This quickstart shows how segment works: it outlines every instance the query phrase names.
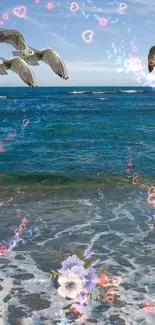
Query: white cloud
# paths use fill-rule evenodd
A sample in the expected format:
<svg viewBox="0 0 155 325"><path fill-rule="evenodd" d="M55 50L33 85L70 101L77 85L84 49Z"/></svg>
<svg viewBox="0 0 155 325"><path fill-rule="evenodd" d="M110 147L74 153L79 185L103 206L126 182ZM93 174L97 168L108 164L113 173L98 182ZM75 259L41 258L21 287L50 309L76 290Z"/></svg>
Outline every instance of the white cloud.
<svg viewBox="0 0 155 325"><path fill-rule="evenodd" d="M44 23L42 23L38 21L33 18L31 18L31 17L26 15L24 18L25 20L31 23L36 25L41 28L47 28L48 26L48 24Z"/></svg>
<svg viewBox="0 0 155 325"><path fill-rule="evenodd" d="M108 61L98 60L97 62L95 61L81 61L73 60L67 61L66 59L65 63L69 72L69 74L72 73L76 72L76 73L80 72L80 73L85 71L90 72L114 72L118 66L113 65L112 67ZM40 72L43 73L42 71L48 68L49 69L49 68L46 64L41 61L39 62L40 66L41 67L35 67L35 72L37 71L38 73L39 69L43 70ZM48 71L52 72L51 71L51 70ZM34 67L33 68L34 70Z"/></svg>
<svg viewBox="0 0 155 325"><path fill-rule="evenodd" d="M68 61L67 63L66 61L67 68L68 66L68 71L75 72L73 71L80 72L84 71L91 72L102 72L100 73L107 72L114 72L115 70L115 66L112 67L107 65L107 61L97 61L99 62L91 61Z"/></svg>
<svg viewBox="0 0 155 325"><path fill-rule="evenodd" d="M69 42L63 37L57 34L58 33L50 32L46 32L46 34L48 34L54 37L54 43L55 41L57 42L56 46L62 46L64 49L64 47L66 48L70 47L71 48L78 48L76 45Z"/></svg>
<svg viewBox="0 0 155 325"><path fill-rule="evenodd" d="M41 64L40 67L33 67L32 69L36 77L38 87L45 86L73 87L76 86L92 86L98 85L105 86L112 85L110 86L124 85L122 86L129 85L139 85L136 80L133 80L133 73L127 73L129 74L122 73L118 73L117 70L118 66L110 66L109 62L105 61L97 61L99 62L91 61L65 61L67 66L69 74L69 80L65 81L60 78L45 64ZM20 78L16 74L9 70L9 76L3 76L0 80L0 86L26 86Z"/></svg>

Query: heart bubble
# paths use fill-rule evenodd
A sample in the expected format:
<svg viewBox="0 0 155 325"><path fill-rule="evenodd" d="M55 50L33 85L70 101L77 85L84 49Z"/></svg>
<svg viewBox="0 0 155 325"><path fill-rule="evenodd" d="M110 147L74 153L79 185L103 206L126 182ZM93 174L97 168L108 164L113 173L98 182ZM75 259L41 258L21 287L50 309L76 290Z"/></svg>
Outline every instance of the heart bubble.
<svg viewBox="0 0 155 325"><path fill-rule="evenodd" d="M122 11L126 9L127 9L127 4L125 3L120 3L119 10Z"/></svg>
<svg viewBox="0 0 155 325"><path fill-rule="evenodd" d="M72 12L77 12L75 11L79 10L79 6L76 2L72 2L70 8L71 13Z"/></svg>
<svg viewBox="0 0 155 325"><path fill-rule="evenodd" d="M93 37L94 33L92 30L88 30L84 32L83 31L82 36L83 40L88 43L92 42Z"/></svg>
<svg viewBox="0 0 155 325"><path fill-rule="evenodd" d="M17 7L13 9L13 13L18 17L20 18L24 18L27 10L25 6L19 6L21 7Z"/></svg>

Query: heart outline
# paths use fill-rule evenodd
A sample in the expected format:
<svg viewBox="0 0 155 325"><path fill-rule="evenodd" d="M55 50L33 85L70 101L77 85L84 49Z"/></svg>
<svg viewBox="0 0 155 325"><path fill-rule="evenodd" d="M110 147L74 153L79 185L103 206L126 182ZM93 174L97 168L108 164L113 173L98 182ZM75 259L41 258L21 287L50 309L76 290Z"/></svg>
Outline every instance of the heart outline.
<svg viewBox="0 0 155 325"><path fill-rule="evenodd" d="M91 43L93 38L94 32L92 30L88 30L84 32L83 31L82 36L83 40L87 43ZM90 39L86 39L85 37L85 34L88 34L89 32L89 34L88 38Z"/></svg>
<svg viewBox="0 0 155 325"><path fill-rule="evenodd" d="M125 3L120 3L119 10L122 11L126 9L127 9L127 4Z"/></svg>
<svg viewBox="0 0 155 325"><path fill-rule="evenodd" d="M72 2L70 7L70 11L73 12L75 12L79 10L79 6L76 2ZM76 7L76 9L74 11L73 8L75 5Z"/></svg>
<svg viewBox="0 0 155 325"><path fill-rule="evenodd" d="M27 10L25 6L19 6L21 7L17 7L13 9L13 13L19 18L24 18L26 14ZM20 12L23 8L23 12L21 15Z"/></svg>

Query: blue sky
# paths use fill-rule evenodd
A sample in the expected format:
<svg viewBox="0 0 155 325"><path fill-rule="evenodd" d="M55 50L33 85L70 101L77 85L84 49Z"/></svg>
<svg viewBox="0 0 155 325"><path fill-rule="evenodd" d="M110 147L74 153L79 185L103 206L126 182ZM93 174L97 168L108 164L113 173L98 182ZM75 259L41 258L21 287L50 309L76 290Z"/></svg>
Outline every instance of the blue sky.
<svg viewBox="0 0 155 325"><path fill-rule="evenodd" d="M0 28L13 28L19 30L23 35L28 45L38 49L50 47L57 51L67 65L70 79L67 81L61 80L45 63L40 63L40 66L32 68L37 79L38 86L92 86L113 86L126 85L140 86L146 83L148 52L151 46L155 45L155 40L153 36L155 20L155 4L154 0L135 0L123 1L128 7L120 12L120 2L109 0L90 0L76 1L80 9L73 13L70 9L72 1L64 0L56 1L40 0L38 4L33 0L6 0L1 3L0 19L5 22ZM126 70L125 64L125 60L129 59L129 55L137 58L141 61L143 69L143 74L137 81L133 71ZM0 86L23 86L24 84L17 75L10 71L8 76L0 76ZM0 56L6 58L10 58L14 49L11 45L4 44L0 44ZM13 14L13 9L20 6L25 6L27 10L24 18L20 18ZM94 34L91 42L86 44L81 35L87 30L91 30ZM100 26L100 21L104 17L107 21L106 26ZM9 19L6 20L2 17L4 13L9 13ZM47 9L47 5L49 2L53 4L52 10ZM154 72L150 75L153 79Z"/></svg>

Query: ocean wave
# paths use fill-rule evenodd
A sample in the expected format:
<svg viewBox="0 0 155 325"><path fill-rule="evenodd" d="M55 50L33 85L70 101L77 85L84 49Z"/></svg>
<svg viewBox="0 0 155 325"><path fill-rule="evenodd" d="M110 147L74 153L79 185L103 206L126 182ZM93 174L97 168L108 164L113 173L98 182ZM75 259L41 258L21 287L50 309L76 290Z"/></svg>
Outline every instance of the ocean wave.
<svg viewBox="0 0 155 325"><path fill-rule="evenodd" d="M120 90L120 92L127 93L142 93L146 91L142 90Z"/></svg>
<svg viewBox="0 0 155 325"><path fill-rule="evenodd" d="M112 90L98 91L87 90L85 91L79 91L67 92L67 94L109 94L113 93L115 94L120 91L115 90L117 91Z"/></svg>
<svg viewBox="0 0 155 325"><path fill-rule="evenodd" d="M70 94L80 94L89 93L91 92L83 91L73 91L71 92L67 92Z"/></svg>
<svg viewBox="0 0 155 325"><path fill-rule="evenodd" d="M99 100L108 100L108 98L99 98Z"/></svg>
<svg viewBox="0 0 155 325"><path fill-rule="evenodd" d="M149 93L152 91L144 90L133 90L135 89L128 90L124 90L118 89L120 90L95 90L97 91L91 90L85 90L77 91L67 92L67 94L77 95L81 95L86 94L84 95L93 94L113 94L130 93Z"/></svg>
<svg viewBox="0 0 155 325"><path fill-rule="evenodd" d="M104 94L106 92L104 91L92 91L93 94Z"/></svg>
<svg viewBox="0 0 155 325"><path fill-rule="evenodd" d="M41 189L42 188L62 188L67 186L76 187L80 186L85 187L83 186L95 187L104 184L104 187L109 188L113 188L113 185L117 187L120 182L122 186L130 186L130 179L126 175L116 174L118 175L110 174L106 174L103 172L88 172L64 172L60 173L56 172L50 173L38 173L32 174L25 173L17 174L10 173L0 174L0 187L6 186L9 189L17 187L24 187L28 189L37 188Z"/></svg>
<svg viewBox="0 0 155 325"><path fill-rule="evenodd" d="M0 99L6 99L8 97L6 96L0 96Z"/></svg>

